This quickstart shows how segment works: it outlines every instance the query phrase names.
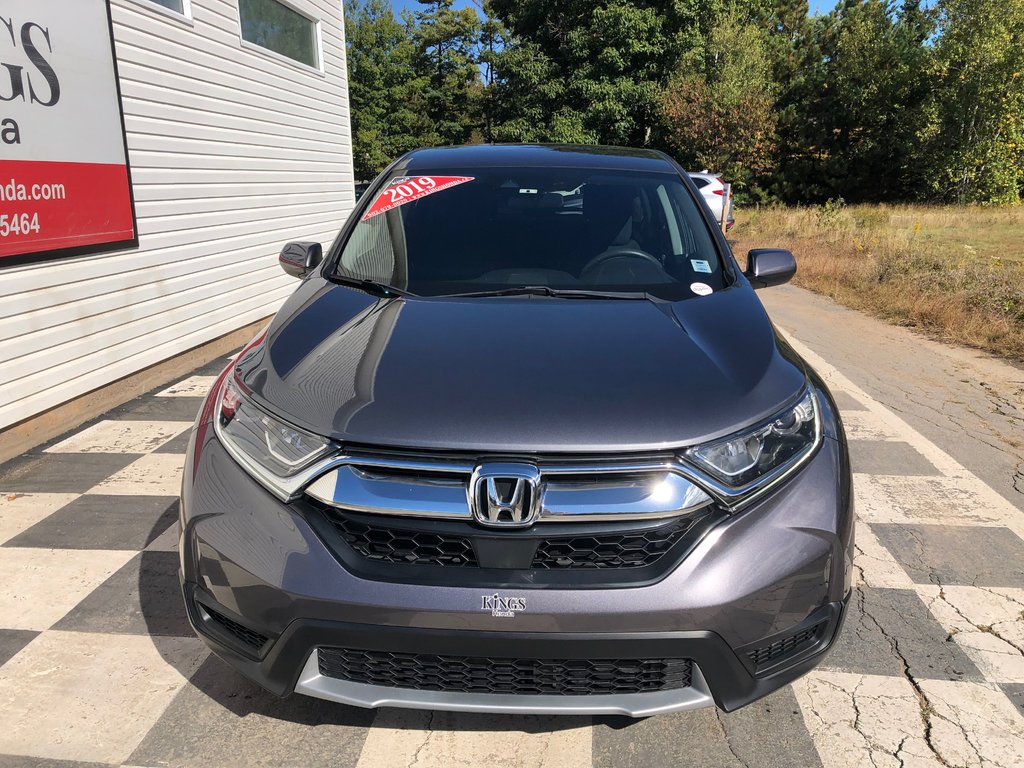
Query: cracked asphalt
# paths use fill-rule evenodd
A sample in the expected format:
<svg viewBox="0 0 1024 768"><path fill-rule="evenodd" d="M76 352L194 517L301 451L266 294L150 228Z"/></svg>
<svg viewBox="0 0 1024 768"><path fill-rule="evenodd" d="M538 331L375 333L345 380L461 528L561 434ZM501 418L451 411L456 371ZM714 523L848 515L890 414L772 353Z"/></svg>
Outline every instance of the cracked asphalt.
<svg viewBox="0 0 1024 768"><path fill-rule="evenodd" d="M906 421L909 426L940 447L1018 508L1024 507L1024 367L1006 363L974 350L949 346L845 308L828 299L794 286L784 286L761 292L761 298L775 323L824 357L873 398Z"/></svg>
<svg viewBox="0 0 1024 768"><path fill-rule="evenodd" d="M300 696L277 700L237 676L196 641L184 618L176 580L176 495L190 421L224 359L117 409L0 468L0 766L359 766L651 766L880 768L920 766L1021 768L1024 757L1024 370L967 350L950 348L850 311L793 286L762 292L771 316L800 352L828 380L850 436L858 517L854 593L842 637L821 666L793 684L733 714L708 709L635 721L621 718L478 715L386 709L366 712Z"/></svg>

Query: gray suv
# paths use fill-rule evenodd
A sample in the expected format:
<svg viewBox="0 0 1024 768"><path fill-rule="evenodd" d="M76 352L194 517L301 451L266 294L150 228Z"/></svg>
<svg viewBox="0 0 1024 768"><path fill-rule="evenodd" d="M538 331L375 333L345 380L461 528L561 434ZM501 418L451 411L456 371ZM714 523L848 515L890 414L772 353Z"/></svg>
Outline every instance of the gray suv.
<svg viewBox="0 0 1024 768"><path fill-rule="evenodd" d="M776 333L754 291L790 279L796 267L789 251L753 250L743 273L687 174L667 156L653 151L571 146L475 146L414 151L389 166L362 198L325 257L318 243L290 243L280 255L283 268L303 280L269 325L218 378L191 432L181 502L181 585L195 631L233 668L280 696L296 692L363 707L393 706L464 711L647 715L713 705L732 711L786 684L818 664L837 637L850 591L852 552L851 475L845 439L835 404L821 380Z"/></svg>

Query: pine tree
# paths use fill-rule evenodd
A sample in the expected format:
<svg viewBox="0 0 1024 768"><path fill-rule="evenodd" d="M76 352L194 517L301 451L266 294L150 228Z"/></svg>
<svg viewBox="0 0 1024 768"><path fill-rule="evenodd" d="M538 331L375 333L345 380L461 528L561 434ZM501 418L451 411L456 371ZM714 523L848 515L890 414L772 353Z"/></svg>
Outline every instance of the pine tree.
<svg viewBox="0 0 1024 768"><path fill-rule="evenodd" d="M422 86L414 67L414 48L407 29L396 19L387 0L349 0L346 9L346 46L355 174L358 180L370 180L396 157L422 144L431 126L416 105Z"/></svg>
<svg viewBox="0 0 1024 768"><path fill-rule="evenodd" d="M432 132L426 143L436 145L465 143L473 137L476 124L473 115L473 108L482 87L477 59L477 48L480 38L480 20L474 8L453 9L453 0L418 0L423 7L412 15L411 37L415 50L415 63L417 72L423 79L422 99L426 117L432 126Z"/></svg>

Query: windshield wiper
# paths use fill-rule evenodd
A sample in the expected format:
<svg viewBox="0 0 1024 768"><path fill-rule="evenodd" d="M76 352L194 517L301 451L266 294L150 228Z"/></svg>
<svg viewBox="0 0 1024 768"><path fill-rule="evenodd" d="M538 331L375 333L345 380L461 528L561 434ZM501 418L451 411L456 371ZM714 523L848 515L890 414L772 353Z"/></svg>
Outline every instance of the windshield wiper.
<svg viewBox="0 0 1024 768"><path fill-rule="evenodd" d="M600 299L623 300L645 300L658 301L648 293L640 291L631 292L627 291L604 291L580 289L557 289L541 285L535 286L520 286L474 292L447 294L446 298L453 298L498 297L503 296L532 295L563 298Z"/></svg>
<svg viewBox="0 0 1024 768"><path fill-rule="evenodd" d="M330 279L340 284L358 288L370 293L385 297L392 296L408 296L413 295L408 292L390 285L382 283L369 279L356 278L343 275L333 274Z"/></svg>

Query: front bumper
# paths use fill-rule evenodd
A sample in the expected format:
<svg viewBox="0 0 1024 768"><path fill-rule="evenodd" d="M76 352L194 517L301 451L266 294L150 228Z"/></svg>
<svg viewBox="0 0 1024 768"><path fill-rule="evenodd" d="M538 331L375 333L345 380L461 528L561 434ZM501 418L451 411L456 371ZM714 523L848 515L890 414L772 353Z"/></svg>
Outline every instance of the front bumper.
<svg viewBox="0 0 1024 768"><path fill-rule="evenodd" d="M539 633L452 631L353 624L348 622L296 619L259 659L242 654L219 633L211 633L197 611L196 587L183 585L192 625L211 648L240 672L279 696L296 692L349 705L370 708L389 706L421 709L495 713L620 715L642 717L715 705L730 712L782 687L816 666L838 636L846 610L846 600L824 606L794 629L820 626L819 640L786 660L784 666L760 675L754 674L742 651L738 653L716 634L708 631L608 633ZM318 649L337 647L366 649L423 655L472 656L484 653L497 658L584 659L620 657L651 658L682 657L693 661L692 681L685 687L648 693L573 696L467 693L378 686L338 679L321 673ZM201 601L210 599L198 589Z"/></svg>
<svg viewBox="0 0 1024 768"><path fill-rule="evenodd" d="M468 711L645 715L715 705L730 712L786 684L815 666L833 644L844 616L852 562L852 508L846 447L833 428L814 457L786 484L737 515L725 519L699 541L678 566L657 582L604 588L531 588L520 584L482 583L478 587L390 582L360 578L344 567L310 522L304 505L281 503L250 478L227 454L201 417L189 448L182 495L181 578L190 619L198 634L233 667L279 696L297 692L364 707L391 706ZM666 691L565 696L440 691L373 685L322 675L317 649L332 647L411 653L541 659L684 658L694 662L690 685ZM481 610L481 597L496 592L527 600L527 608L509 619ZM779 646L808 627L815 627L813 640L763 666L752 662L755 652ZM246 646L224 627L240 627L258 638ZM223 620L210 621L212 610Z"/></svg>

